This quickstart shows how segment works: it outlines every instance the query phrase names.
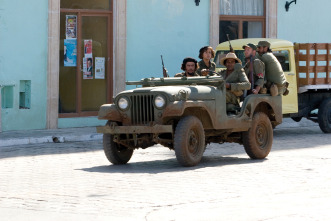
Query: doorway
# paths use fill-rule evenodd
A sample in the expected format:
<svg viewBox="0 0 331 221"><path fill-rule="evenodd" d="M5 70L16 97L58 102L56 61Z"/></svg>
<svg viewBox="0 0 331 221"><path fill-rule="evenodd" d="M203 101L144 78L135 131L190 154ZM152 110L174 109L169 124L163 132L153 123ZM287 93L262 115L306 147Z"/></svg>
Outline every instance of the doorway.
<svg viewBox="0 0 331 221"><path fill-rule="evenodd" d="M113 29L113 17L111 1L107 0L100 0L91 5L91 1L61 1L60 18L60 28L59 71L59 118L73 117L96 116L101 105L105 103L110 103L112 99L113 87L113 59L112 55Z"/></svg>

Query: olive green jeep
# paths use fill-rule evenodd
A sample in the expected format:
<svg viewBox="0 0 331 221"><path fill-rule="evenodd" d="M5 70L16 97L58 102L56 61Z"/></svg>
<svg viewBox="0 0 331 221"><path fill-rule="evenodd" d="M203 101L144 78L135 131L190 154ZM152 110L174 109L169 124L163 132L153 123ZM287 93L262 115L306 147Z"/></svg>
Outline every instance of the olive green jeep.
<svg viewBox="0 0 331 221"><path fill-rule="evenodd" d="M225 82L221 76L208 76L207 77L157 78L147 78L137 82L126 82L130 85L141 85L142 87L121 92L115 98L113 104L105 104L100 107L98 118L108 120L105 126L97 127L97 133L103 133L103 144L105 155L112 164L124 164L129 161L135 149L141 148L145 149L156 144L160 144L173 150L179 163L183 166L195 166L200 162L207 144L212 142L217 143L232 142L243 144L246 152L251 159L263 159L268 155L272 147L273 135L273 128L282 122L282 96L272 96L268 94L248 95L243 101L240 109L236 114L226 112L226 95Z"/></svg>

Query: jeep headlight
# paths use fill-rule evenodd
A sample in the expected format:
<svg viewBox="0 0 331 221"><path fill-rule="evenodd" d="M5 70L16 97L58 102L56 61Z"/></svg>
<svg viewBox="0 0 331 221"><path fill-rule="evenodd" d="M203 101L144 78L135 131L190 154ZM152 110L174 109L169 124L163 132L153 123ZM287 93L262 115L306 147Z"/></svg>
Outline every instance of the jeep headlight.
<svg viewBox="0 0 331 221"><path fill-rule="evenodd" d="M164 108L166 103L166 99L161 95L157 95L154 100L155 107L159 109L160 109Z"/></svg>
<svg viewBox="0 0 331 221"><path fill-rule="evenodd" d="M129 105L129 101L128 98L124 97L121 97L118 101L117 103L119 108L122 110L126 110L127 109Z"/></svg>

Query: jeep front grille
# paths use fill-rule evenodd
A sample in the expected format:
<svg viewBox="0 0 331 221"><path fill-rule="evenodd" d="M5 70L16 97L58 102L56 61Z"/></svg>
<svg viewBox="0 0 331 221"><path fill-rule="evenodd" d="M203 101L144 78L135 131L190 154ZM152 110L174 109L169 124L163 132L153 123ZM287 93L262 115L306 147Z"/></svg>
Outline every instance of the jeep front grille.
<svg viewBox="0 0 331 221"><path fill-rule="evenodd" d="M135 125L145 125L155 120L154 117L154 111L153 102L154 96L152 95L132 95L131 98L132 105L131 110L132 124Z"/></svg>

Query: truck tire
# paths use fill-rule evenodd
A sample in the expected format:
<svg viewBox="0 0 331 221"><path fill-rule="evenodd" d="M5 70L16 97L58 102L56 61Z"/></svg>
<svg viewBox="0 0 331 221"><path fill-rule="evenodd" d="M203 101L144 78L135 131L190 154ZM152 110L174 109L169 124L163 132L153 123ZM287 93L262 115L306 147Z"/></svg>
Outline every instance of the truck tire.
<svg viewBox="0 0 331 221"><path fill-rule="evenodd" d="M327 98L329 99L324 100L321 104L318 110L318 121L320 129L325 133L331 133L331 98Z"/></svg>
<svg viewBox="0 0 331 221"><path fill-rule="evenodd" d="M115 165L126 164L131 158L133 153L133 149L130 149L122 145L118 144L113 141L113 135L109 134L104 134L103 137L103 146L104 152L107 158L111 163Z"/></svg>
<svg viewBox="0 0 331 221"><path fill-rule="evenodd" d="M243 133L243 144L246 152L248 156L252 159L264 159L269 153L271 149L273 140L273 131L272 126L270 120L266 114L262 112L258 112L254 114L251 127L248 131L244 132Z"/></svg>
<svg viewBox="0 0 331 221"><path fill-rule="evenodd" d="M205 136L203 127L201 121L197 117L193 116L186 116L179 121L176 128L174 138L174 147L177 160L181 165L187 167L196 165L200 162L204 152L205 148Z"/></svg>

